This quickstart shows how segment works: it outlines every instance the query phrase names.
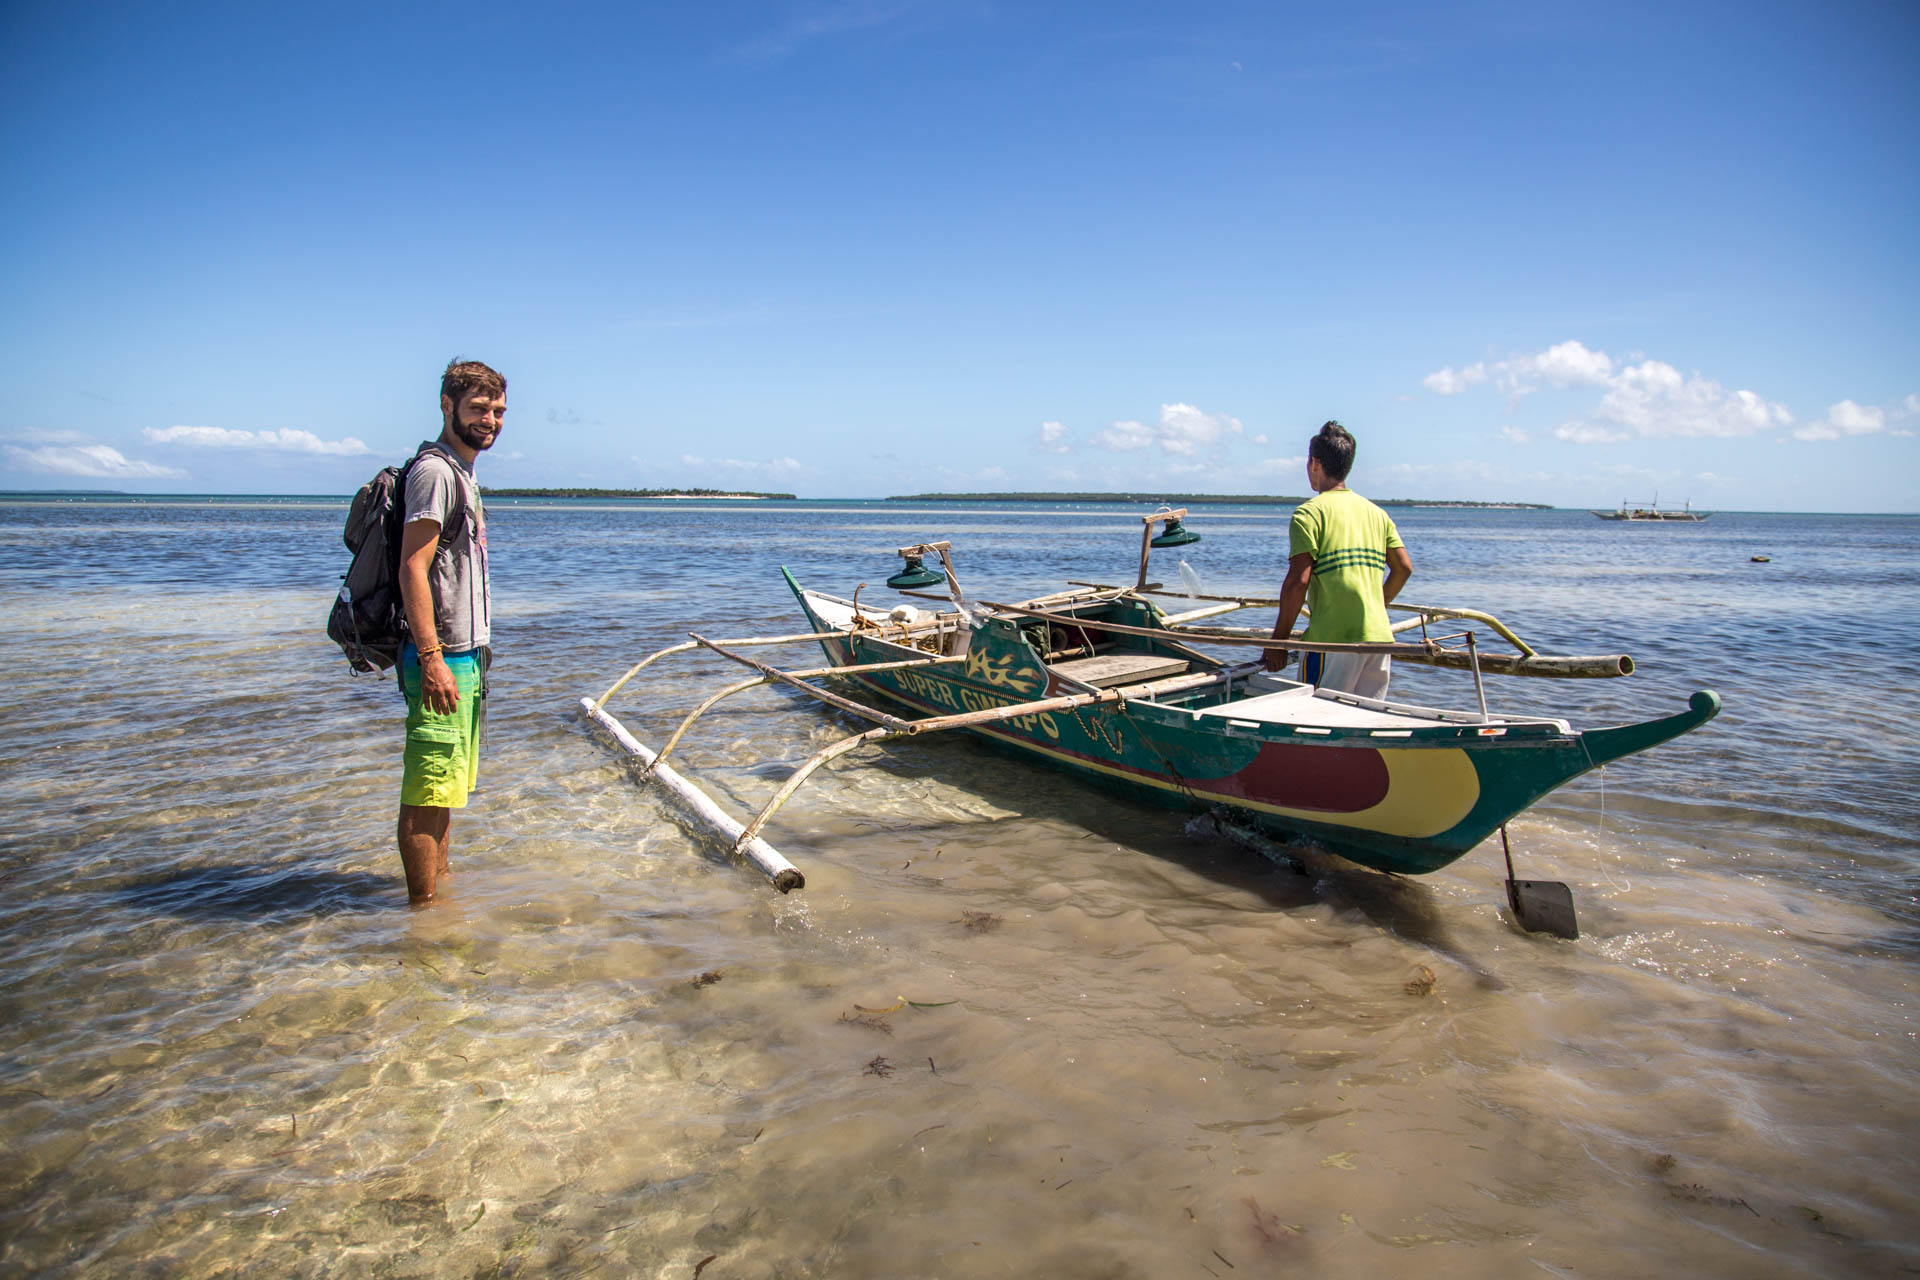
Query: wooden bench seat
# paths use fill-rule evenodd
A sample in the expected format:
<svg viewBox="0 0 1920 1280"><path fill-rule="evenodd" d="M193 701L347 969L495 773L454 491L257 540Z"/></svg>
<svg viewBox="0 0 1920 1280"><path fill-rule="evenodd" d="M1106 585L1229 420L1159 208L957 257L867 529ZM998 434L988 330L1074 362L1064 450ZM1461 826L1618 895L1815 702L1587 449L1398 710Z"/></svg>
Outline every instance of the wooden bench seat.
<svg viewBox="0 0 1920 1280"><path fill-rule="evenodd" d="M1190 663L1182 658L1142 653L1119 652L1102 654L1052 664L1050 669L1063 676L1099 689L1163 679L1188 673Z"/></svg>

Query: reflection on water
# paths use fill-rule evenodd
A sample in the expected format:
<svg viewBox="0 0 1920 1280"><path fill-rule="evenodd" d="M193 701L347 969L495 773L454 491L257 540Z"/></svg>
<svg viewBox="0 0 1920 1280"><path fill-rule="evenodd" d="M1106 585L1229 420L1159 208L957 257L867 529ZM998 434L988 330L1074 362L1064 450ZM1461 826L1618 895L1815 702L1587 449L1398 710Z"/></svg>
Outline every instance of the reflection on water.
<svg viewBox="0 0 1920 1280"><path fill-rule="evenodd" d="M1611 527L1580 513L1406 512L1399 520L1420 568L1410 598L1491 608L1548 649L1635 654L1633 680L1495 685L1497 705L1599 723L1671 712L1697 686L1720 689L1728 711L1708 729L1555 794L1513 825L1523 873L1573 884L1586 935L1575 944L1517 934L1505 918L1497 846L1420 881L1274 864L1202 824L1090 791L969 742L928 740L863 754L815 777L769 833L809 878L787 899L686 832L574 716L573 701L691 629L734 636L795 628L777 566L835 591L891 573L894 546L950 535L967 585L986 599L1131 572L1137 513L817 507L705 510L501 504L494 512L501 646L482 795L457 821L449 903L408 913L391 843L398 705L389 683L348 679L318 625L337 565L338 506L0 506L0 608L5 608L0 860L0 1267L12 1274L615 1274L735 1276L1081 1275L1891 1274L1916 1267L1916 774L1912 763L1920 521L1721 515L1699 528ZM855 726L787 694L740 696L701 722L678 762L738 812L758 805L808 753ZM1284 522L1272 511L1197 511L1186 557L1210 589L1272 591ZM652 742L730 672L691 656L645 672L615 709ZM1444 673L1403 671L1401 693L1460 705L1472 694Z"/></svg>

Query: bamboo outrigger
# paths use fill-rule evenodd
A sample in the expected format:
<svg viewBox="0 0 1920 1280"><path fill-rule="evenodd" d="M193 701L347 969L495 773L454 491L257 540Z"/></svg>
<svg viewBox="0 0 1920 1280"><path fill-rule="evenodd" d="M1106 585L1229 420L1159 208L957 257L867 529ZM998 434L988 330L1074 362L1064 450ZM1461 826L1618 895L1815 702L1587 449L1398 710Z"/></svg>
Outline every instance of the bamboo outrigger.
<svg viewBox="0 0 1920 1280"><path fill-rule="evenodd" d="M1374 870L1417 875L1443 867L1480 843L1538 798L1582 773L1685 733L1717 715L1721 701L1712 691L1695 692L1684 712L1648 722L1580 732L1557 718L1496 716L1487 711L1483 679L1488 673L1582 679L1620 677L1634 671L1628 655L1540 655L1497 619L1473 610L1402 604L1393 643L1339 644L1273 639L1265 630L1192 625L1237 610L1274 608L1278 601L1259 597L1195 596L1206 603L1169 616L1157 601L1177 595L1145 581L1149 540L1157 524L1177 531L1181 511L1145 516L1140 575L1132 586L1088 582L1019 603L973 602L961 591L945 541L900 548L909 568L890 583L945 583L947 609L880 608L806 589L782 570L812 629L796 634L716 641L697 635L644 658L583 710L639 762L641 780L658 779L784 892L804 885L804 876L760 836L768 823L811 774L842 755L895 738L964 729L1106 786L1168 806L1227 811L1245 823L1316 844ZM730 818L665 762L695 723L723 698L775 682L873 723L813 753L745 824ZM1397 660L1472 671L1478 711L1452 711L1356 697L1268 674L1258 659L1234 663L1194 645L1388 654ZM655 753L638 743L606 705L645 667L667 656L697 650L712 652L756 673L701 700ZM1508 852L1509 901L1522 924L1575 936L1570 895L1560 886L1514 880ZM788 671L741 652L748 647L818 643L829 665ZM1514 647L1512 652L1481 653L1475 630L1433 635L1442 621L1478 623ZM938 556L942 574L919 569L927 556ZM852 685L850 697L815 681Z"/></svg>

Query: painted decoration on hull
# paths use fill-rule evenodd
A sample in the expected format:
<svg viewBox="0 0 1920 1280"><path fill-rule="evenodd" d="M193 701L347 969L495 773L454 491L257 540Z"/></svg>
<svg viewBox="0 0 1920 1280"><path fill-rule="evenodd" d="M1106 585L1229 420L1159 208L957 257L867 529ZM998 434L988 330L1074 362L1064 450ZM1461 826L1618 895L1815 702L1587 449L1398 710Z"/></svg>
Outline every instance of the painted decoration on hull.
<svg viewBox="0 0 1920 1280"><path fill-rule="evenodd" d="M1231 804L1269 815L1411 839L1430 838L1451 829L1467 817L1481 796L1480 780L1468 753L1456 748L1388 749L1250 741L1236 735L1144 725L1131 717L1103 708L1075 713L1035 713L976 728L977 732L1011 741L1060 762L1163 791L1187 793L1196 800ZM985 709L1021 700L964 685L949 677L902 670L874 678L871 685L925 711Z"/></svg>
<svg viewBox="0 0 1920 1280"><path fill-rule="evenodd" d="M1192 779L1212 792L1248 800L1261 800L1278 807L1318 813L1351 814L1376 807L1388 797L1391 780L1381 752L1371 748L1330 748L1280 743L1262 743L1252 763L1225 777Z"/></svg>
<svg viewBox="0 0 1920 1280"><path fill-rule="evenodd" d="M1017 652L991 653L983 646L969 649L965 666L966 676L969 680L996 688L1005 689L1018 696L1011 701L1031 700L1047 680L1047 674L1020 660L1023 655Z"/></svg>
<svg viewBox="0 0 1920 1280"><path fill-rule="evenodd" d="M1443 748L1382 750L1357 747L1315 747L1263 743L1260 761L1231 777L1199 784L1206 790L1265 813L1414 839L1431 838L1456 826L1470 814L1481 794L1478 774L1466 751ZM1312 760L1311 774L1276 776L1276 771ZM1323 789L1317 790L1301 776L1312 777Z"/></svg>

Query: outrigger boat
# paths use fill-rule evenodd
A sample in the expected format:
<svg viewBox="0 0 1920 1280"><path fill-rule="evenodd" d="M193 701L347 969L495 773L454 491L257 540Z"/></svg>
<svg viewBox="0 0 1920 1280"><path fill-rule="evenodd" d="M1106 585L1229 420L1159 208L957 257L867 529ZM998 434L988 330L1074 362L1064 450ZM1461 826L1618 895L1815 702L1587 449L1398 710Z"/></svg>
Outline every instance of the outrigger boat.
<svg viewBox="0 0 1920 1280"><path fill-rule="evenodd" d="M947 608L881 607L810 590L782 571L811 629L790 635L714 641L698 635L647 657L583 710L640 762L642 777L660 781L786 892L805 878L759 835L769 820L816 769L861 747L907 736L962 728L1097 784L1172 808L1224 811L1233 822L1293 841L1308 841L1369 869L1419 875L1447 866L1498 830L1507 852L1509 902L1524 926L1577 936L1570 894L1562 884L1515 880L1504 825L1544 795L1592 769L1675 738L1714 718L1722 703L1715 692L1695 692L1684 712L1647 722L1579 731L1561 719L1490 714L1486 707L1483 676L1620 677L1634 670L1629 656L1568 657L1539 654L1495 618L1473 610L1404 605L1392 644L1345 645L1271 640L1269 629L1194 625L1203 619L1278 604L1269 598L1198 596L1205 604L1169 615L1159 601L1195 597L1146 582L1149 547L1196 540L1180 523L1186 512L1162 510L1144 519L1138 580L1130 586L1075 581L1070 589L1012 604L972 601L961 590L946 541L900 548L908 568L887 581L910 598L942 599L911 588L945 581ZM792 774L752 820L741 825L664 762L694 723L721 698L772 682L792 688L874 724L818 751ZM1388 653L1396 660L1472 671L1478 710L1442 710L1324 690L1204 651L1197 645ZM605 706L643 668L669 654L709 650L757 673L704 699L656 752L638 743ZM743 649L817 642L827 665L791 671L763 663ZM1481 652L1475 630L1435 636L1435 623L1476 622L1513 646L1513 652ZM939 558L940 573L922 567L931 555Z"/></svg>
<svg viewBox="0 0 1920 1280"><path fill-rule="evenodd" d="M1694 523L1705 521L1713 512L1692 512L1689 500L1680 511L1659 509L1657 497L1654 501L1644 504L1630 504L1624 499L1618 511L1591 511L1597 517L1607 521Z"/></svg>

